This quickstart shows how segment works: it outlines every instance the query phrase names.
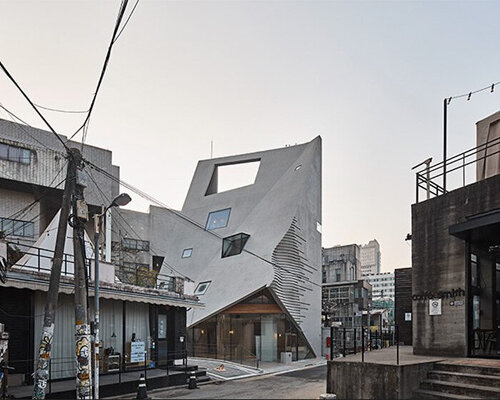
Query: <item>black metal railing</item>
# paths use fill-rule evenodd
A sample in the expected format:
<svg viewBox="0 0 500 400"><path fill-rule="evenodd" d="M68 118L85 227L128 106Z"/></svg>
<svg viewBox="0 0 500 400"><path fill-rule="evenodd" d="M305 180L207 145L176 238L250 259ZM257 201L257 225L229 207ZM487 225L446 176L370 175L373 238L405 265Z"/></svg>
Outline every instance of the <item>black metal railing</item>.
<svg viewBox="0 0 500 400"><path fill-rule="evenodd" d="M178 288L177 282L183 278L159 273L156 271L138 267L137 268L120 265L115 265L115 275L122 283L129 284L136 286L156 289L168 291L175 291L183 289L183 284ZM10 251L15 252L21 256L10 262L8 268L19 271L29 271L41 273L50 274L54 254L54 250L42 248L14 242L7 242ZM62 276L74 277L74 256L64 252L61 271ZM23 255L28 255L32 256L31 260L35 259L35 262L31 261L25 264L19 262ZM88 271L94 258L86 258L85 261Z"/></svg>
<svg viewBox="0 0 500 400"><path fill-rule="evenodd" d="M467 168L477 163L482 161L486 163L488 158L500 153L500 137L499 137L451 157L434 165L426 165L416 173L416 202L418 203L420 199L420 193L423 189L427 195L426 198L437 197L451 190L449 186L445 188L439 183L446 174L448 184L449 182L448 175L455 173L461 175L455 183L454 189L465 186L467 181ZM472 180L474 183L476 172L474 169L474 176Z"/></svg>
<svg viewBox="0 0 500 400"><path fill-rule="evenodd" d="M329 349L330 351L329 358L332 359L342 356L343 357L353 354L361 353L362 362L364 362L365 352L396 346L396 360L399 365L399 328L397 325L392 327L373 330L368 327L344 328L330 327L330 334Z"/></svg>

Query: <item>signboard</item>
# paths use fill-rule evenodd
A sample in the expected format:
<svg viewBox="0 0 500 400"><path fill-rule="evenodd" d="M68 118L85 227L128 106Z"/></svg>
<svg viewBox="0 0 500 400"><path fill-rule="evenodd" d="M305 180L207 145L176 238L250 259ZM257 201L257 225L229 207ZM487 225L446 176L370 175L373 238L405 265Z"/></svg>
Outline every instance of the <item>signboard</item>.
<svg viewBox="0 0 500 400"><path fill-rule="evenodd" d="M134 341L136 342L131 342L131 346L130 361L131 363L144 362L145 360L145 342L139 341Z"/></svg>
<svg viewBox="0 0 500 400"><path fill-rule="evenodd" d="M429 315L441 315L442 313L442 299L440 298L438 299L430 299L429 302Z"/></svg>
<svg viewBox="0 0 500 400"><path fill-rule="evenodd" d="M412 313L405 313L405 321L411 321L412 319Z"/></svg>

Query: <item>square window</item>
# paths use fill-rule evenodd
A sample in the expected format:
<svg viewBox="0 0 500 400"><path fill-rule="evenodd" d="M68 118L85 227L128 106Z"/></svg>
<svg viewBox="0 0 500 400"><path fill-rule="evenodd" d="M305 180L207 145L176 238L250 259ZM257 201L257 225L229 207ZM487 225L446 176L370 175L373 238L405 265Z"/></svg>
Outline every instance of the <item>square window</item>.
<svg viewBox="0 0 500 400"><path fill-rule="evenodd" d="M243 251L244 247L250 236L250 235L243 233L239 233L223 239L222 252L222 258L223 258L240 254Z"/></svg>
<svg viewBox="0 0 500 400"><path fill-rule="evenodd" d="M26 222L24 228L24 236L27 237L34 237L34 223L32 222Z"/></svg>
<svg viewBox="0 0 500 400"><path fill-rule="evenodd" d="M14 221L14 230L13 235L18 236L24 236L23 233L25 222L21 221Z"/></svg>
<svg viewBox="0 0 500 400"><path fill-rule="evenodd" d="M195 295L201 295L205 294L211 282L212 281L206 281L204 282L200 282L197 286L194 292Z"/></svg>
<svg viewBox="0 0 500 400"><path fill-rule="evenodd" d="M181 258L187 258L191 257L193 249L191 248L187 248L183 250Z"/></svg>
<svg viewBox="0 0 500 400"><path fill-rule="evenodd" d="M8 159L11 161L20 162L20 161L22 158L22 153L23 149L19 148L20 147L9 146Z"/></svg>
<svg viewBox="0 0 500 400"><path fill-rule="evenodd" d="M206 224L206 230L212 230L226 227L227 226L231 210L231 208L221 210L212 212L209 213L208 218Z"/></svg>
<svg viewBox="0 0 500 400"><path fill-rule="evenodd" d="M5 144L0 143L0 159L8 160L8 150L9 146Z"/></svg>

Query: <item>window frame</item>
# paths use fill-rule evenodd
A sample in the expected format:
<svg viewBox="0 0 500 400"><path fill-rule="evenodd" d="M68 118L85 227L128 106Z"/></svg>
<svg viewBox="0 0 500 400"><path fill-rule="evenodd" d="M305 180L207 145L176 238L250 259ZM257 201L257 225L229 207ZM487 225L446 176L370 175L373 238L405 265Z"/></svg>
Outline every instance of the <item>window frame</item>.
<svg viewBox="0 0 500 400"><path fill-rule="evenodd" d="M199 282L194 291L194 295L197 296L204 295L207 291L212 281L201 281L203 282ZM199 291L200 286L206 284L206 286L203 291Z"/></svg>
<svg viewBox="0 0 500 400"><path fill-rule="evenodd" d="M193 252L193 248L187 248L183 249L181 256L182 259L190 258L191 257ZM188 252L190 253L187 255L185 255L187 251Z"/></svg>
<svg viewBox="0 0 500 400"><path fill-rule="evenodd" d="M205 226L205 230L209 231L213 230L226 228L228 226L231 213L231 207L227 207L227 208L217 210L209 212L207 218ZM227 217L225 221L225 225L223 226L219 226L212 228L209 227L209 223L211 218L211 215L218 213L225 212L223 211L228 211Z"/></svg>

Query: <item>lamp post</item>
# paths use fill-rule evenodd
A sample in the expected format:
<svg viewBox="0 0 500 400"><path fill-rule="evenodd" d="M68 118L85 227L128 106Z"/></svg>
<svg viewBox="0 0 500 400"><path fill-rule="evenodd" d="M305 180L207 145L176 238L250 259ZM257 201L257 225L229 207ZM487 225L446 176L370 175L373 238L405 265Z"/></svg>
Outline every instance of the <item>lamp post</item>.
<svg viewBox="0 0 500 400"><path fill-rule="evenodd" d="M102 213L94 215L94 223L95 227L94 240L94 286L95 290L94 295L95 302L94 319L94 393L94 399L99 399L99 345L100 341L99 334L99 275L99 257L100 235L100 227L102 218L111 207L123 206L129 203L131 199L129 195L124 193L116 197L108 207L102 207Z"/></svg>

